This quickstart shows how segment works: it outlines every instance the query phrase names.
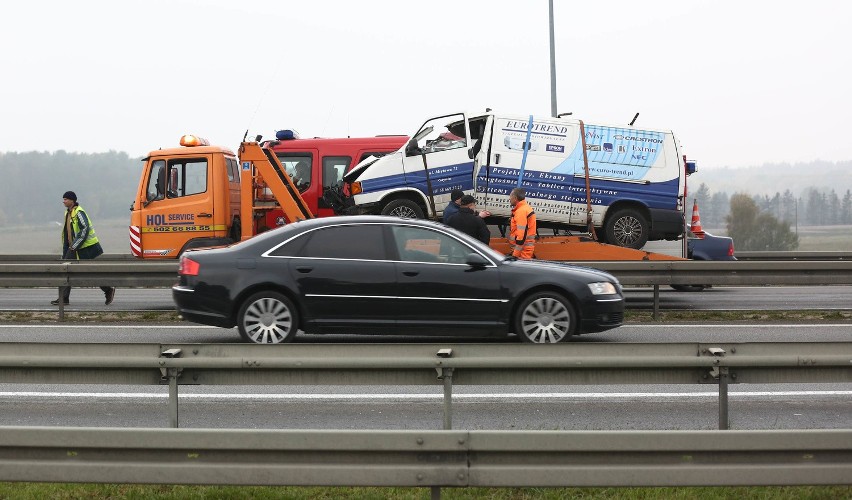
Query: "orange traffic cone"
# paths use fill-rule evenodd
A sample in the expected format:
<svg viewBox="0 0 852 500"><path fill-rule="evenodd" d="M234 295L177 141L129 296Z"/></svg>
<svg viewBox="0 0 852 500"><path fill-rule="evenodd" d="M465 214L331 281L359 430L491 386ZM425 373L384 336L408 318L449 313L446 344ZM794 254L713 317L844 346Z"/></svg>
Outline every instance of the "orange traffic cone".
<svg viewBox="0 0 852 500"><path fill-rule="evenodd" d="M705 234L701 226L698 206L697 205L697 200L694 200L694 204L693 208L691 224L691 230L697 238L703 239Z"/></svg>

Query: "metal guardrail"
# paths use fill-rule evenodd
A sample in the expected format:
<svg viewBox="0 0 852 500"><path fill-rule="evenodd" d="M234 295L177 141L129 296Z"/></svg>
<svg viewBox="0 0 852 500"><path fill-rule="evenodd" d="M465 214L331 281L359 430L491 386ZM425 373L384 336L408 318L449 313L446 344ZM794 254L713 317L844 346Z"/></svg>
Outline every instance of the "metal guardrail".
<svg viewBox="0 0 852 500"><path fill-rule="evenodd" d="M337 486L407 486L432 488L432 498L440 498L440 487L505 487L849 484L852 473L852 430L731 431L452 431L452 384L473 385L527 384L718 384L720 428L727 428L727 391L728 383L852 382L852 343L623 344L534 346L530 345L357 345L84 344L0 343L0 379L5 383L169 384L170 424L178 427L178 385L322 384L349 385L401 384L444 385L444 431L222 430L0 427L0 481Z"/></svg>
<svg viewBox="0 0 852 500"><path fill-rule="evenodd" d="M852 474L852 430L744 431L460 431L213 430L9 427L0 429L0 481L245 485L432 487L434 499L440 496L440 487L604 487L633 486L849 485Z"/></svg>
<svg viewBox="0 0 852 500"><path fill-rule="evenodd" d="M278 345L214 344L80 344L0 343L0 379L5 383L41 383L169 385L169 418L171 427L178 427L178 386L188 385L433 385L440 382L444 390L444 429L452 428L452 385L693 384L714 384L719 388L719 429L728 429L728 384L733 383L801 383L852 382L852 343L724 343L612 344L528 345L435 344L325 345L300 344Z"/></svg>
<svg viewBox="0 0 852 500"><path fill-rule="evenodd" d="M658 317L660 307L659 286L676 284L687 285L702 284L725 285L852 285L852 260L833 261L585 261L577 264L605 270L616 276L623 285L653 286L653 318ZM105 286L128 287L170 287L175 283L177 274L177 261L108 260L100 259L89 261L46 261L42 263L6 263L0 258L0 287L52 287L69 286L82 287ZM59 320L64 319L64 307L59 305Z"/></svg>
<svg viewBox="0 0 852 500"><path fill-rule="evenodd" d="M785 261L796 260L818 261L835 260L852 260L852 252L846 251L740 251L735 253L738 260L744 260L776 261L781 260Z"/></svg>
<svg viewBox="0 0 852 500"><path fill-rule="evenodd" d="M636 285L706 284L723 285L797 285L852 284L852 261L584 261L575 264L606 270L616 276L623 285ZM105 285L125 287L166 287L174 284L177 274L177 261L104 261L99 259L90 261L60 261L40 263L0 263L0 287L77 286L96 286Z"/></svg>

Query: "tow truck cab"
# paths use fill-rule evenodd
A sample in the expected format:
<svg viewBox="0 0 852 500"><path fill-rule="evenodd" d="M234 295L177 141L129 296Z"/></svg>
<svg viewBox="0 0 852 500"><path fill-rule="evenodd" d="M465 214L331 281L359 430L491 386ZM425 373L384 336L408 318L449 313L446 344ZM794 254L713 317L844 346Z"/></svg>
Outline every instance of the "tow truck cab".
<svg viewBox="0 0 852 500"><path fill-rule="evenodd" d="M242 226L250 224L248 234L254 235L288 222L284 213L268 186L261 180L249 189L254 216L242 217L241 167L238 157L229 149L209 145L207 140L187 134L180 139L180 147L152 151L143 159L144 165L135 199L131 207L130 241L131 253L138 258L173 259L189 248L226 245L241 239ZM357 163L372 156L380 156L399 149L408 141L406 136L382 136L363 138L324 138L300 139L294 130L279 130L275 140L267 143L297 187L311 213L320 217L333 215L343 210L343 202L347 195L343 187L343 176Z"/></svg>
<svg viewBox="0 0 852 500"><path fill-rule="evenodd" d="M236 155L228 149L210 145L207 141L198 137L188 135L181 138L180 147L152 151L143 159L144 165L136 195L131 207L130 242L132 255L142 258L176 258L187 248L222 245L232 241L232 221L239 216L239 165Z"/></svg>

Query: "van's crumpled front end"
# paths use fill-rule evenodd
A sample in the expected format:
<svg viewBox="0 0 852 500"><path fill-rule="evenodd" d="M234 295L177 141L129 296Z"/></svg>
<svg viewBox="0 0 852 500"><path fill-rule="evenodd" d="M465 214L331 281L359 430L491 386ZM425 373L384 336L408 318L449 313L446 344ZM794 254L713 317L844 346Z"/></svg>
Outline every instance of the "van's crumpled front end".
<svg viewBox="0 0 852 500"><path fill-rule="evenodd" d="M401 150L378 158L369 157L357 165L343 177L345 184L345 191L349 194L345 200L344 215L364 215L381 213L381 200L389 192L406 186Z"/></svg>

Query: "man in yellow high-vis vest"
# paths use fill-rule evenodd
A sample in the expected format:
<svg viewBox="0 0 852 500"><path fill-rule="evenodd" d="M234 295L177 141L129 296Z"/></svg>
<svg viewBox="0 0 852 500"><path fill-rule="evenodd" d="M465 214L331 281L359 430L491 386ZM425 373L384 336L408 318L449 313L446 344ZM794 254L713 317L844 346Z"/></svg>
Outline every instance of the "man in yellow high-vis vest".
<svg viewBox="0 0 852 500"><path fill-rule="evenodd" d="M78 204L76 194L72 191L68 191L63 194L63 204L66 208L65 219L62 234L62 241L63 247L62 258L72 260L93 259L101 255L103 251L90 220L83 208ZM60 287L61 298L50 303L57 306L61 299L65 305L69 305L71 286ZM105 293L105 304L108 305L112 303L115 293L115 288L102 286L101 290Z"/></svg>

